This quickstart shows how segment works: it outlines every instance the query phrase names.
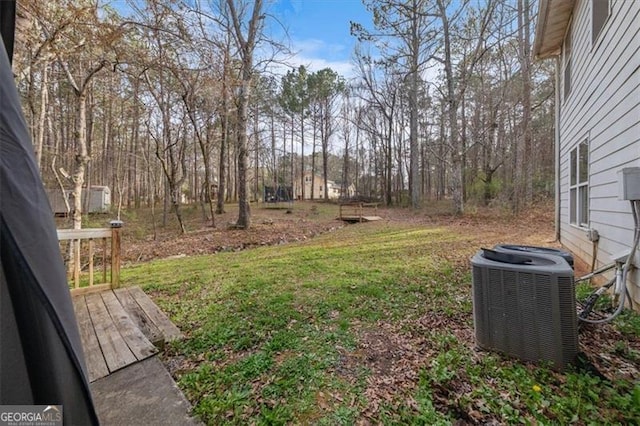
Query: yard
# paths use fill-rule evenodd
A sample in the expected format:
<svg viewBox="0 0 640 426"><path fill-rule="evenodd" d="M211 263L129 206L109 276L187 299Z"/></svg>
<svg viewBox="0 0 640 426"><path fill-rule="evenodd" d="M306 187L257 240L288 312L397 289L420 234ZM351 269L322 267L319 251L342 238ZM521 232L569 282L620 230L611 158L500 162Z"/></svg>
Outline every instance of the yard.
<svg viewBox="0 0 640 426"><path fill-rule="evenodd" d="M502 242L553 246L553 224L549 208L539 208L519 217L496 211L477 211L456 219L432 207L419 213L400 209L379 211L384 221L345 226L335 220L338 206L304 203L296 205L292 213L253 207L255 228L247 232L225 230L235 212L219 217L217 229L203 228L195 218L187 235L180 237L169 231L152 240L142 217L125 217L125 265L122 272L123 285L142 285L187 337L166 349L162 359L191 403L195 414L208 424L356 424L389 423L433 424L468 423L634 423L640 415L640 317L626 312L612 325L582 328L580 334L581 364L566 375L474 348L469 259L477 249ZM580 264L578 274L586 271Z"/></svg>

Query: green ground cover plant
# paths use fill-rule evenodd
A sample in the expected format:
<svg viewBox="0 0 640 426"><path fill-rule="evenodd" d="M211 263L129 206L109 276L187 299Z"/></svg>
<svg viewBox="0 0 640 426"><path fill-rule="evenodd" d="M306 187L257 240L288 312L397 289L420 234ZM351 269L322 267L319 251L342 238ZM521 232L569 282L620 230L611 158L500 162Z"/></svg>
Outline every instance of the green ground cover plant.
<svg viewBox="0 0 640 426"><path fill-rule="evenodd" d="M602 375L581 367L562 373L474 348L469 258L489 234L470 235L469 228L383 221L349 226L303 242L246 250L155 261L129 266L122 271L123 285L142 285L187 337L168 347L163 359L192 405L194 414L207 424L450 424L461 420L468 423L589 424L632 424L640 418L639 351L639 320L636 314L624 313L617 326L608 326L606 334L590 328L580 337L588 349L598 342L597 352L620 361Z"/></svg>

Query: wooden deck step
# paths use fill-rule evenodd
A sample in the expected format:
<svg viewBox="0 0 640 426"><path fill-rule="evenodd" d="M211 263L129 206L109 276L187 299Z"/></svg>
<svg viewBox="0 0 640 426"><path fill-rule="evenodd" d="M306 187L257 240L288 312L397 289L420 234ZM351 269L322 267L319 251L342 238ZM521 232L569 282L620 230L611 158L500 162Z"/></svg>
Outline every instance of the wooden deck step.
<svg viewBox="0 0 640 426"><path fill-rule="evenodd" d="M80 294L73 297L74 307L84 351L90 383L104 377L124 367L147 358L157 353L164 345L165 341L170 341L184 337L181 332L149 297L138 287L104 291L99 293Z"/></svg>
<svg viewBox="0 0 640 426"><path fill-rule="evenodd" d="M164 344L164 336L160 330L150 319L145 313L130 292L128 288L122 288L114 290L114 294L120 302L129 315L131 319L147 338L150 341L157 347L162 347Z"/></svg>
<svg viewBox="0 0 640 426"><path fill-rule="evenodd" d="M153 345L131 319L111 290L100 293L74 296L73 301L86 360L89 377L89 381L92 382L126 366L149 357L158 352L158 348Z"/></svg>
<svg viewBox="0 0 640 426"><path fill-rule="evenodd" d="M158 333L161 341L171 341L183 338L183 334L148 296L138 287L130 287L113 290L116 295L133 320L137 323L138 327L145 333L150 340L159 342Z"/></svg>

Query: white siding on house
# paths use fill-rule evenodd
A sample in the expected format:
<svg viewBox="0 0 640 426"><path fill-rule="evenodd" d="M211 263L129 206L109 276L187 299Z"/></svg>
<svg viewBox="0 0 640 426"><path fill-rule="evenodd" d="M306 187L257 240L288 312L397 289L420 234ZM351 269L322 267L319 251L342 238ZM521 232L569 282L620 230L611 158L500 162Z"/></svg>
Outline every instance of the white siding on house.
<svg viewBox="0 0 640 426"><path fill-rule="evenodd" d="M586 238L586 230L569 224L569 152L585 139L589 141L590 228L598 231L600 235L597 258L597 265L610 264L611 256L629 248L633 239L633 220L629 201L618 200L618 171L625 167L640 166L640 1L612 0L611 13L598 38L592 47L591 22L591 0L577 0L572 19L572 63L571 92L567 99L562 98L560 108L560 220L561 242L577 256L590 263L592 259L592 243ZM636 274L631 295L640 303L640 282Z"/></svg>

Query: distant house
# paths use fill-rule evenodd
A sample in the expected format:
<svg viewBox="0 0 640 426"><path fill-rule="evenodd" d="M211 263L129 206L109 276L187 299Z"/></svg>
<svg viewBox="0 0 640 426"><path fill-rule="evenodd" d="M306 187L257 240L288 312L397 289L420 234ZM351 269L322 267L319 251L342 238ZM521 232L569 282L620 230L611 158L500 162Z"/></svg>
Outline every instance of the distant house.
<svg viewBox="0 0 640 426"><path fill-rule="evenodd" d="M534 53L538 59L555 58L556 68L556 231L561 243L581 259L590 264L596 248L596 264L600 266L612 262L612 257L629 249L633 241L633 218L629 201L618 200L619 171L624 168L640 166L640 1L608 0L540 0L534 48ZM634 273L630 290L636 303L640 303L640 274ZM636 256L636 267L640 264Z"/></svg>
<svg viewBox="0 0 640 426"><path fill-rule="evenodd" d="M355 185L351 184L346 185L345 184L343 188L343 183L339 182L335 182L331 188L332 191L336 194L338 194L338 198L353 198L356 194Z"/></svg>
<svg viewBox="0 0 640 426"><path fill-rule="evenodd" d="M313 189L313 199L325 199L325 193L328 199L336 199L353 197L355 194L355 188L353 184L347 186L344 197L342 193L342 184L331 180L327 180L326 189L324 185L324 180L322 176L315 174L315 175L310 172L306 172L303 177L304 183L304 200L310 200L312 195L312 187ZM302 199L301 180L299 176L295 181L294 187L295 199Z"/></svg>

